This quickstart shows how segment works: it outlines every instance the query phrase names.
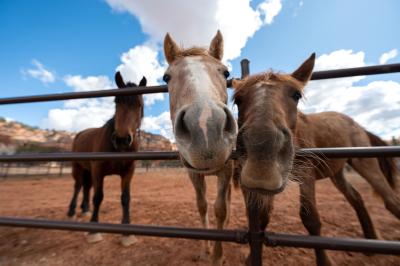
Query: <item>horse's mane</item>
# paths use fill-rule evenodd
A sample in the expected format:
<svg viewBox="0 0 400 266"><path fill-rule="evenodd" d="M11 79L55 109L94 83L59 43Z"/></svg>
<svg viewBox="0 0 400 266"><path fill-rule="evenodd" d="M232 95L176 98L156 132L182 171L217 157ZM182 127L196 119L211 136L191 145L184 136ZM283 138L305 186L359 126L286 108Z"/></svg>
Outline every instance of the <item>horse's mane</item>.
<svg viewBox="0 0 400 266"><path fill-rule="evenodd" d="M274 82L284 82L296 88L301 88L305 85L304 84L288 74L278 73L280 72L266 71L268 72L263 72L258 74L252 75L249 76L245 78L240 82L238 87L235 90L233 97L233 99L236 99L243 96L247 93L248 89L252 87L256 84L260 82L266 84Z"/></svg>
<svg viewBox="0 0 400 266"><path fill-rule="evenodd" d="M114 116L108 120L104 125L103 127L106 129L106 134L109 140L110 139L111 141L111 136L115 130L115 118Z"/></svg>

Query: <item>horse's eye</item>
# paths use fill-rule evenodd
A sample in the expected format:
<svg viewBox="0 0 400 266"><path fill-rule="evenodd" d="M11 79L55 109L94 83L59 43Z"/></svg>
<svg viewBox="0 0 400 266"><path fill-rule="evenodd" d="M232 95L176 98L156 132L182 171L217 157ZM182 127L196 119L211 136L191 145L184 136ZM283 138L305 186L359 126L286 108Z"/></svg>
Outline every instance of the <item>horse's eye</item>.
<svg viewBox="0 0 400 266"><path fill-rule="evenodd" d="M164 74L163 79L164 82L168 83L170 81L171 77L169 74Z"/></svg>
<svg viewBox="0 0 400 266"><path fill-rule="evenodd" d="M302 96L301 92L297 91L293 93L292 97L297 103L302 97Z"/></svg>
<svg viewBox="0 0 400 266"><path fill-rule="evenodd" d="M223 73L224 77L227 78L230 76L230 72L227 70L226 69Z"/></svg>

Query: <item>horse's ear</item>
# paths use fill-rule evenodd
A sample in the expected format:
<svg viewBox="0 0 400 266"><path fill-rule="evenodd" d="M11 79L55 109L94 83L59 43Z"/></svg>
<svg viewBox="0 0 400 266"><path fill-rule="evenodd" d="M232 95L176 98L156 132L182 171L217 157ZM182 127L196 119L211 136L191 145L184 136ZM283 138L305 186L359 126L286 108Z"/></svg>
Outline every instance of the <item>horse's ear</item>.
<svg viewBox="0 0 400 266"><path fill-rule="evenodd" d="M180 52L180 48L172 38L169 33L167 33L164 39L164 54L167 61L170 64L175 60L177 56Z"/></svg>
<svg viewBox="0 0 400 266"><path fill-rule="evenodd" d="M126 87L126 85L123 80L122 76L118 70L115 75L115 81L118 87L118 88L122 88Z"/></svg>
<svg viewBox="0 0 400 266"><path fill-rule="evenodd" d="M139 87L144 86L148 85L147 84L147 80L143 75L143 77L140 82L139 85Z"/></svg>
<svg viewBox="0 0 400 266"><path fill-rule="evenodd" d="M293 77L302 82L306 83L311 77L315 62L315 53L312 53L310 57L296 70L292 73L292 77Z"/></svg>
<svg viewBox="0 0 400 266"><path fill-rule="evenodd" d="M222 60L223 56L223 47L224 43L223 42L223 38L221 33L218 29L217 33L211 42L209 50L209 54L215 58L219 60Z"/></svg>

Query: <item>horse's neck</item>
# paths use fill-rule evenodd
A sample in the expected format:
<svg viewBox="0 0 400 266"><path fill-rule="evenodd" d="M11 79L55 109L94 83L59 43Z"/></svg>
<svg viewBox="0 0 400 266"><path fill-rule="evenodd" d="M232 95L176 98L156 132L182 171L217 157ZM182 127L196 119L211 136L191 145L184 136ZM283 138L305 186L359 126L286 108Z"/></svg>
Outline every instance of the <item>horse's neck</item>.
<svg viewBox="0 0 400 266"><path fill-rule="evenodd" d="M294 135L294 144L296 147L303 148L309 147L311 142L312 136L312 130L308 127L310 127L308 120L307 115L303 113L300 111L298 111L297 116L296 129Z"/></svg>

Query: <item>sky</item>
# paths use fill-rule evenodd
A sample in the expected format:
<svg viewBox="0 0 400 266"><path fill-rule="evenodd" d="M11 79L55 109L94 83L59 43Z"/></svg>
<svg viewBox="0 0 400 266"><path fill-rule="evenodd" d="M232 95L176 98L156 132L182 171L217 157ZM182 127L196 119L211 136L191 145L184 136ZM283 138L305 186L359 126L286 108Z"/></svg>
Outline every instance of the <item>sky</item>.
<svg viewBox="0 0 400 266"><path fill-rule="evenodd" d="M163 55L162 42L166 33L170 32L175 40L186 47L194 45L207 46L219 28L224 36L224 61L231 69L231 76L240 77L240 60L246 58L250 60L250 72L256 73L272 69L283 72L292 72L313 52L317 53L316 70L322 70L400 62L400 37L398 33L400 2L395 0L368 1L362 0L256 0L206 0L196 1L174 0L167 1L145 0L137 1L125 0L13 1L0 0L0 97L5 97L116 88L113 78L116 70L120 70L125 80L137 82L145 75L149 85L163 84L162 77L167 65ZM400 73L392 74L313 81L305 89L306 96L301 102L300 109L307 113L326 111L338 111L349 115L367 129L387 139L393 136L400 136ZM90 99L7 105L0 106L0 116L42 128L75 131L103 125L114 113L113 98ZM167 94L145 95L145 116L141 128L173 139Z"/></svg>

